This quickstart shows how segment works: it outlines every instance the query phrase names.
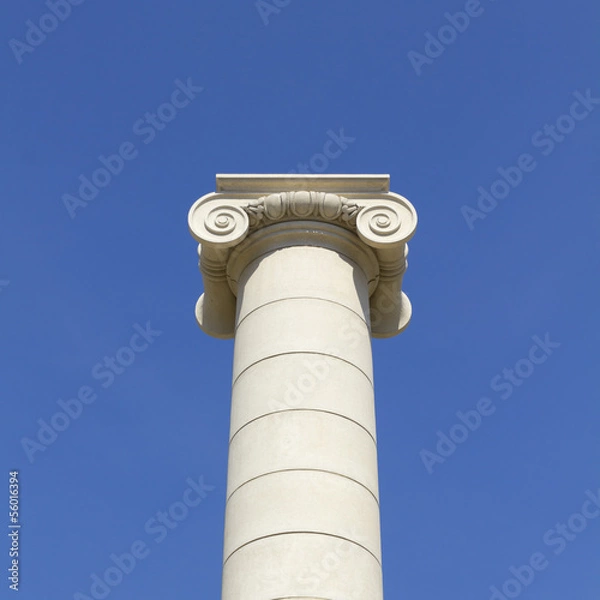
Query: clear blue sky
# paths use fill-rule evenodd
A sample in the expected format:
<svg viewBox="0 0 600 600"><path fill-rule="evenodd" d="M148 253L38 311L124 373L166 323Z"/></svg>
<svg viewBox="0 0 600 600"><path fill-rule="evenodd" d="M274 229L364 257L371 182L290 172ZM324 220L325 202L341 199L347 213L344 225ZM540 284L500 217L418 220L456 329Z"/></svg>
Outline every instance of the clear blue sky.
<svg viewBox="0 0 600 600"><path fill-rule="evenodd" d="M207 337L196 328L192 309L201 289L194 242L187 232L187 210L198 197L214 189L214 173L276 173L305 168L332 173L390 173L393 190L411 199L420 216L404 287L414 305L413 321L403 336L374 343L377 401L385 591L387 600L489 600L494 585L503 596L537 600L598 600L600 529L600 466L598 387L599 152L600 114L598 6L573 3L441 0L397 2L378 0L282 1L262 3L262 15L252 0L225 2L57 2L55 20L42 0L5 1L0 22L2 97L0 249L1 392L3 411L0 441L3 530L8 532L8 470L20 470L20 596L24 600L91 599L92 573L102 576L116 555L135 549L141 557L108 599L217 599L220 586L232 344ZM171 530L151 520L185 497L199 503ZM349 138L334 159L318 158L330 135ZM112 375L102 361L118 353L129 366ZM531 563L538 565L518 571L525 584L512 584L510 568ZM77 417L67 424L58 417L60 399ZM9 567L9 538L2 536L2 573ZM209 491L184 494L200 477ZM116 173L101 172L101 155ZM1 598L12 595L3 576ZM41 429L53 419L59 433ZM475 430L462 428L458 410ZM463 442L438 442L449 434ZM488 416L473 416L479 403Z"/></svg>

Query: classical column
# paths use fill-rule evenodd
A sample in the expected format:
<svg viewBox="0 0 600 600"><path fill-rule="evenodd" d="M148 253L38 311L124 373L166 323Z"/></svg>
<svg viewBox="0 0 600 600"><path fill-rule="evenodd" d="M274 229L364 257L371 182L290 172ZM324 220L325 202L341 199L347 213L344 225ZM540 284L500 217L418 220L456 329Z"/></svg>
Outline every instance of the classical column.
<svg viewBox="0 0 600 600"><path fill-rule="evenodd" d="M235 338L223 574L222 600L382 600L382 583L376 439L370 337L388 337L403 331L411 316L411 305L400 288L406 266L407 240L415 233L416 211L406 199L389 191L389 176L372 175L326 176L254 175L217 176L217 191L199 199L188 213L191 233L200 245L200 265L205 289L196 306L196 318L203 331L218 338Z"/></svg>

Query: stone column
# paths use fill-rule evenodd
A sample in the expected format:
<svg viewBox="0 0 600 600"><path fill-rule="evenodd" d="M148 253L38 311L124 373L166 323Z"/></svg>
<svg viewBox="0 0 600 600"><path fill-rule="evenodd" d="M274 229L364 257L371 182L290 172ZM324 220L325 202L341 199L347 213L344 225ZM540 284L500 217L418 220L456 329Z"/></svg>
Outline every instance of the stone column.
<svg viewBox="0 0 600 600"><path fill-rule="evenodd" d="M389 176L347 176L231 175L217 177L217 192L200 198L190 210L189 223L193 237L200 243L200 265L205 289L196 306L197 322L206 333L219 338L235 338L222 600L382 600L382 583L375 420L370 338L397 335L409 322L412 307L400 287L406 266L406 243L416 230L416 211L406 199L389 191Z"/></svg>

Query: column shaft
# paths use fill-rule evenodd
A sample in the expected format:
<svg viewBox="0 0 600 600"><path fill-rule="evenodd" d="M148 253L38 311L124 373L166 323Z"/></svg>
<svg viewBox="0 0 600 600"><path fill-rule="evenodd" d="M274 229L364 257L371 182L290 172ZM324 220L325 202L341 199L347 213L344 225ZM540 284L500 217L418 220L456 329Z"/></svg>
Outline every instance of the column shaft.
<svg viewBox="0 0 600 600"><path fill-rule="evenodd" d="M365 272L345 249L298 244L267 250L243 268L237 282L237 301L222 600L382 600L382 588L377 463L369 318L369 282ZM350 240L351 234L342 230L340 236Z"/></svg>

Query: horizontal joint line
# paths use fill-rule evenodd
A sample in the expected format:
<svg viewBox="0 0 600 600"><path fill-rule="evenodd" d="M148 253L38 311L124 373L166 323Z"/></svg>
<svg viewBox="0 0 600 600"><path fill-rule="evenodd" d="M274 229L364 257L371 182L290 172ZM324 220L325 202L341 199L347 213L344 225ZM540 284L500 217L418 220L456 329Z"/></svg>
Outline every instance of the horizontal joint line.
<svg viewBox="0 0 600 600"><path fill-rule="evenodd" d="M243 544L230 553L223 563L223 568L233 555L243 548L253 543L266 539L283 535L304 534L325 536L339 539L350 543L361 548L371 555L381 567L381 561L369 549L355 541L342 536L328 533L312 531L289 531L262 536L249 541Z"/></svg>
<svg viewBox="0 0 600 600"><path fill-rule="evenodd" d="M365 376L373 388L373 382L371 377L362 369L347 359L337 356L318 351L308 350L298 350L294 351L282 352L267 356L256 361L247 366L233 379L232 387L236 384L240 377L245 374L248 370L262 362L265 361L282 356L293 355L299 355L303 354L323 356L332 359L341 361L353 367Z"/></svg>
<svg viewBox="0 0 600 600"><path fill-rule="evenodd" d="M231 492L227 498L226 503L228 503L234 494L249 483L264 477L274 474L292 472L316 472L329 474L349 480L368 491L375 501L379 508L379 501L373 492L364 484L349 476L333 471L325 469L307 468L290 468L288 469L281 469L272 471L258 475L248 480L241 484Z"/></svg>
<svg viewBox="0 0 600 600"><path fill-rule="evenodd" d="M364 430L371 438L376 446L376 440L368 429L363 425L357 421L349 417L336 412L323 409L311 408L291 408L287 409L277 410L259 416L247 422L238 429L231 437L229 441L229 447L240 431L241 431L247 426L261 419L277 414L289 412L313 412L329 414L349 421L355 424Z"/></svg>

